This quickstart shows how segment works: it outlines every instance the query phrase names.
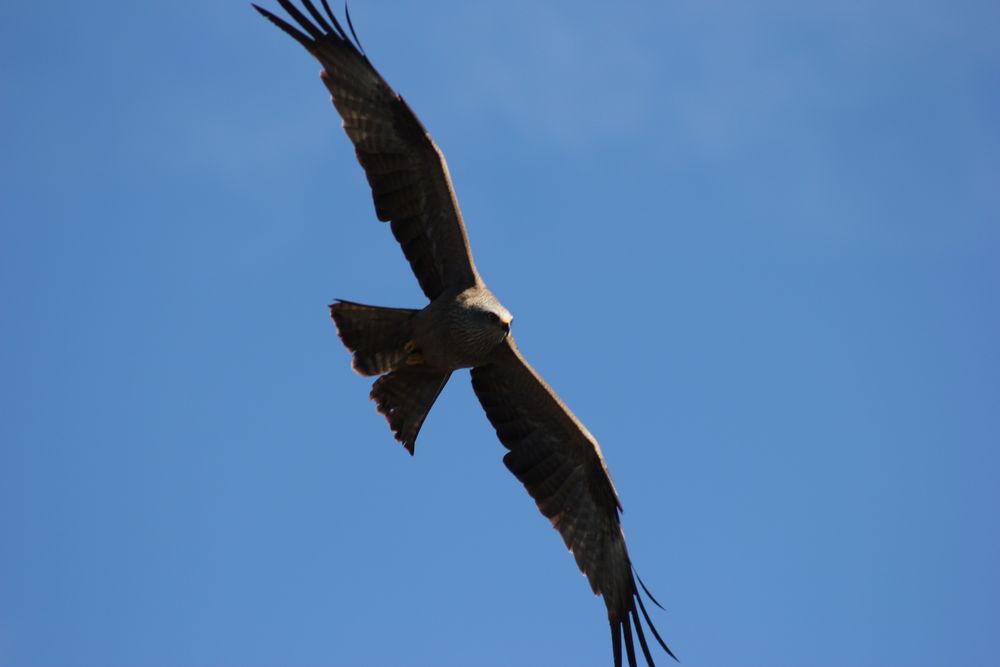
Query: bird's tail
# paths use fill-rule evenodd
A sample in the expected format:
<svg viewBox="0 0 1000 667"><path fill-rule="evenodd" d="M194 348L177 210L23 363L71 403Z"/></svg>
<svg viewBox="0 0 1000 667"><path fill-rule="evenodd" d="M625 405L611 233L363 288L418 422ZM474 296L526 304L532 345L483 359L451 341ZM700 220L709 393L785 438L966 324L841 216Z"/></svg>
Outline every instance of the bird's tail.
<svg viewBox="0 0 1000 667"><path fill-rule="evenodd" d="M378 411L385 416L397 440L413 455L415 446L415 441L425 418L450 376L450 372L441 373L422 369L402 368L382 376L374 383L370 396L377 404Z"/></svg>
<svg viewBox="0 0 1000 667"><path fill-rule="evenodd" d="M431 371L421 363L407 364L408 358L416 351L407 348L412 335L410 320L417 310L378 307L345 301L338 301L329 307L343 344L353 353L352 367L360 374L368 376L383 375L374 383L370 396L376 402L378 411L385 416L395 436L412 455L415 447L415 441L425 418L450 376L450 372Z"/></svg>
<svg viewBox="0 0 1000 667"><path fill-rule="evenodd" d="M408 353L405 347L410 337L410 321L416 310L372 306L339 300L330 306L331 315L343 343L353 353L352 368L363 376L375 376L391 371L404 364Z"/></svg>

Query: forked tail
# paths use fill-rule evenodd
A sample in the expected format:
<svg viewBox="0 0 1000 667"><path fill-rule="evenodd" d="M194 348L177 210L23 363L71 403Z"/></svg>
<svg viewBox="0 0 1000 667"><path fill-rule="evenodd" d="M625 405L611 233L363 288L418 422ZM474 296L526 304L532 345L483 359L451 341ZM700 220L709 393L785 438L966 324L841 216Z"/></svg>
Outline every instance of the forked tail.
<svg viewBox="0 0 1000 667"><path fill-rule="evenodd" d="M385 416L394 435L412 455L415 447L415 441L426 416L452 373L428 370L422 363L407 363L408 359L414 360L413 349L407 349L412 337L411 320L417 310L379 307L339 300L330 306L331 315L343 343L353 354L352 366L359 374L367 376L383 375L374 383L370 396L376 402L378 411Z"/></svg>

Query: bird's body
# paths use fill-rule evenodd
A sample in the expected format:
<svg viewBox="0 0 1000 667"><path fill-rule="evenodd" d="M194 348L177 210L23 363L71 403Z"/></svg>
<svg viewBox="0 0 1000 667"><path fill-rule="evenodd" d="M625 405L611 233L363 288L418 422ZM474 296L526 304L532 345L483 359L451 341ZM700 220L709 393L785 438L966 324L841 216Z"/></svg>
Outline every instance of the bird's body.
<svg viewBox="0 0 1000 667"><path fill-rule="evenodd" d="M501 443L510 451L502 459L560 534L595 593L603 597L607 608L615 666L621 666L623 642L629 666L637 666L633 633L648 664L654 665L642 620L662 648L673 656L652 624L642 599L620 526L620 503L597 441L522 356L510 334L512 316L486 287L474 264L465 227L443 155L405 101L389 87L364 54L347 16L353 42L323 0L324 16L310 0L301 0L311 20L289 0L277 0L299 27L259 7L255 9L305 47L324 66L321 75L371 186L377 218L388 223L429 302L421 309L387 308L339 300L329 307L340 338L353 355L352 366L360 375L377 376L370 395L397 438L412 455L423 420L454 371L471 368L472 386Z"/></svg>
<svg viewBox="0 0 1000 667"><path fill-rule="evenodd" d="M461 291L449 290L416 313L413 319L413 340L425 363L430 368L448 371L478 366L487 363L494 349L508 337L512 316L485 286L475 286Z"/></svg>

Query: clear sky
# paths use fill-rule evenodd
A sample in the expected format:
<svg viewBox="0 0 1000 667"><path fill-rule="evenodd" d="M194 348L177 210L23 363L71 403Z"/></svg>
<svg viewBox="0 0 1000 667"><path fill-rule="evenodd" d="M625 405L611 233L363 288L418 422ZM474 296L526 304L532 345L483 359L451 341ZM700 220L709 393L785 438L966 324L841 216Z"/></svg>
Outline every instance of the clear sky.
<svg viewBox="0 0 1000 667"><path fill-rule="evenodd" d="M601 442L624 506L623 524L638 571L667 609L653 618L685 666L985 666L995 663L1000 604L1000 5L991 1L841 2L394 2L355 0L351 15L370 57L428 126L448 158L481 273L512 313L521 349ZM336 336L325 305L337 297L384 305L419 306L424 301L388 229L375 219L364 177L307 53L241 2L55 2L6 4L0 35L0 665L14 667L605 666L611 657L605 614L558 537L501 462L503 453L462 372L456 373L427 420L412 459L394 442Z"/></svg>

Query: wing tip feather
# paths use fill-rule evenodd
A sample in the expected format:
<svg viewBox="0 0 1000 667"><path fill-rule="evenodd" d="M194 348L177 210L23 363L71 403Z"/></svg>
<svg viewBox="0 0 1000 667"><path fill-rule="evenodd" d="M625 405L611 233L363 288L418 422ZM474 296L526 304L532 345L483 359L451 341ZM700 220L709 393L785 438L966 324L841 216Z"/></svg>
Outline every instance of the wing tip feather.
<svg viewBox="0 0 1000 667"><path fill-rule="evenodd" d="M632 629L629 613L628 612L618 624L623 633L625 641L626 654L630 667L638 667L636 659ZM655 667L655 665L650 665L650 667Z"/></svg>
<svg viewBox="0 0 1000 667"><path fill-rule="evenodd" d="M309 51L313 51L315 42L312 38L293 26L288 22L268 10L261 7L251 2L252 7L265 18L281 30L293 38Z"/></svg>
<svg viewBox="0 0 1000 667"><path fill-rule="evenodd" d="M348 3L345 1L344 7L346 20L352 36L359 52L367 59L363 46L354 28L349 10Z"/></svg>
<svg viewBox="0 0 1000 667"><path fill-rule="evenodd" d="M646 622L646 623L654 638L657 642L669 656L679 663L679 659L669 647L661 636L653 623L643 602L639 590L633 590L634 602L631 610L634 615L636 613L635 604L638 603L638 608ZM656 602L654 598L649 593L644 584L642 588L654 603ZM636 627L639 628L640 637L642 637L642 630L636 615ZM659 606L659 603L655 603Z"/></svg>
<svg viewBox="0 0 1000 667"><path fill-rule="evenodd" d="M632 632L638 638L640 649L648 667L656 667L645 633L642 619L656 641L669 657L679 663L679 659L666 643L654 625L642 599L643 592L660 607L643 583L639 582L641 589L634 584L638 576L633 571L631 593L626 599L618 604L609 604L609 621L612 629L613 649L616 667L621 666L622 639L624 638L625 652L629 667L638 667Z"/></svg>
<svg viewBox="0 0 1000 667"><path fill-rule="evenodd" d="M617 667L622 667L622 653L620 625L615 619L609 617L609 621L612 637L612 643L614 666Z"/></svg>
<svg viewBox="0 0 1000 667"><path fill-rule="evenodd" d="M295 27L291 23L253 2L250 5L259 13L302 44L311 51L315 48L316 44L322 40L331 40L345 45L361 56L364 61L369 62L353 25L348 8L345 2L345 14L349 32L345 30L326 0L320 0L326 17L319 10L313 0L301 0L312 21L290 0L276 0L282 8L300 27Z"/></svg>

